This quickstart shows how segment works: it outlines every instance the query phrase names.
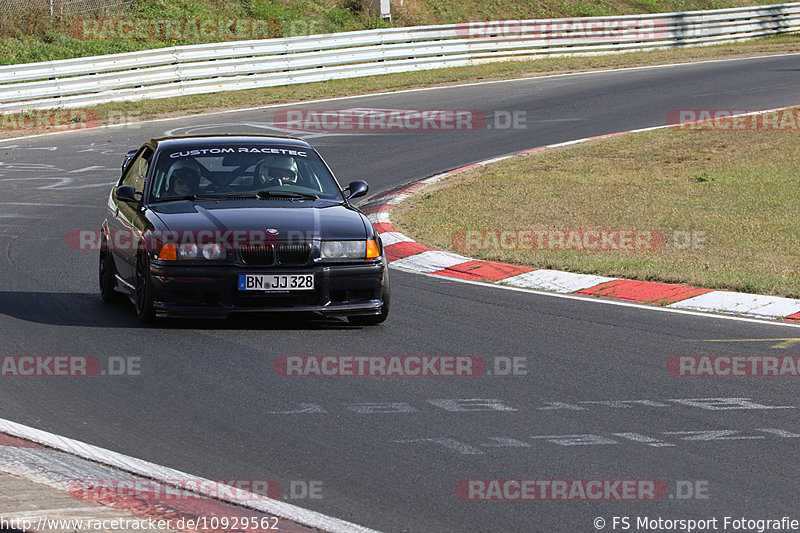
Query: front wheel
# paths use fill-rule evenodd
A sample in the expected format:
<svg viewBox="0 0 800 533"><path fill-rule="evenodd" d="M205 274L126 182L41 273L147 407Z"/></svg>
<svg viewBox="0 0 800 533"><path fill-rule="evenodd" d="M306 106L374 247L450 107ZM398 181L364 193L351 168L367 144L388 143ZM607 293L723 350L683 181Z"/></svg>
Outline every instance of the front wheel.
<svg viewBox="0 0 800 533"><path fill-rule="evenodd" d="M152 283L149 270L149 259L146 252L141 251L137 256L135 275L135 282L134 301L137 316L142 323L149 323L153 322L155 318L154 301L152 292Z"/></svg>

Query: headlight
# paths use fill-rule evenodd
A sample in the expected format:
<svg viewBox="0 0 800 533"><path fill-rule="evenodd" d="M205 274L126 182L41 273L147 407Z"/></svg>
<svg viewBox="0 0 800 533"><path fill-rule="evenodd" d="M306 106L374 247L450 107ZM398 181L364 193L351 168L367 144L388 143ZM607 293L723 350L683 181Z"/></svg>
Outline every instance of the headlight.
<svg viewBox="0 0 800 533"><path fill-rule="evenodd" d="M201 246L202 252L202 256L207 260L218 260L223 259L227 256L226 252L224 248L221 244L217 243L213 243Z"/></svg>
<svg viewBox="0 0 800 533"><path fill-rule="evenodd" d="M227 258L227 252L225 248L222 244L216 243L204 244L198 245L194 243L185 243L178 245L174 243L167 243L162 248L157 257L164 261L187 260L198 260L202 259L209 260L219 260Z"/></svg>
<svg viewBox="0 0 800 533"><path fill-rule="evenodd" d="M367 246L365 241L325 241L321 243L321 259L328 259L361 260L366 259L366 250Z"/></svg>
<svg viewBox="0 0 800 533"><path fill-rule="evenodd" d="M194 243L182 243L178 248L178 259L184 260L189 259L194 259L198 258L198 254L199 250L197 245Z"/></svg>

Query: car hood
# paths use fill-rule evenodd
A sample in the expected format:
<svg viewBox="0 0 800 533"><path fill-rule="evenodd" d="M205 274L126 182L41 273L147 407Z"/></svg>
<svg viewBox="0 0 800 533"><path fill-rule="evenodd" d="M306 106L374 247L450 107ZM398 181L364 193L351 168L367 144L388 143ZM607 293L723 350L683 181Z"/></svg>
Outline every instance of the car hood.
<svg viewBox="0 0 800 533"><path fill-rule="evenodd" d="M324 240L339 239L366 239L367 231L359 211L341 204L319 207L298 207L240 206L221 205L211 202L197 204L186 201L180 201L151 206L151 211L156 214L164 226L158 229L170 231L200 231L204 230L235 231L239 230L252 231L265 231L271 229L278 230L278 239L305 240L320 238Z"/></svg>

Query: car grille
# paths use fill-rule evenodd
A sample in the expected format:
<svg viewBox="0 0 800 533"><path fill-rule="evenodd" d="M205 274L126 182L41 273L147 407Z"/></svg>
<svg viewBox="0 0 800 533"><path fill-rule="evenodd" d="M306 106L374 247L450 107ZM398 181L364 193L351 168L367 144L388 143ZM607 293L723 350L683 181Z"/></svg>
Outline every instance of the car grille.
<svg viewBox="0 0 800 533"><path fill-rule="evenodd" d="M312 248L310 243L280 243L274 246L272 245L259 245L245 246L240 248L239 252L242 262L247 265L270 266L275 264L277 255L277 263L283 265L303 265L307 263L310 257Z"/></svg>
<svg viewBox="0 0 800 533"><path fill-rule="evenodd" d="M277 255L278 263L285 265L295 264L294 265L304 264L308 262L311 252L311 245L308 243L279 243L277 247Z"/></svg>
<svg viewBox="0 0 800 533"><path fill-rule="evenodd" d="M239 251L242 262L251 265L272 265L274 262L274 248L271 246L265 246L248 246L242 247Z"/></svg>

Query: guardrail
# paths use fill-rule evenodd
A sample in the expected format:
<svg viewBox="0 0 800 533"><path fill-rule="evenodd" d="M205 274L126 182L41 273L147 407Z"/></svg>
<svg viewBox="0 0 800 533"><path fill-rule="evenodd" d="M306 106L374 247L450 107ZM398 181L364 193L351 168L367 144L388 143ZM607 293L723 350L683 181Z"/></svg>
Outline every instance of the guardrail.
<svg viewBox="0 0 800 533"><path fill-rule="evenodd" d="M108 102L160 98L238 90L429 69L460 66L511 58L598 54L714 44L796 31L800 30L800 2L776 5L692 12L606 17L485 22L362 31L288 38L183 46L119 54L6 66L0 67L0 114L36 109L90 106Z"/></svg>

